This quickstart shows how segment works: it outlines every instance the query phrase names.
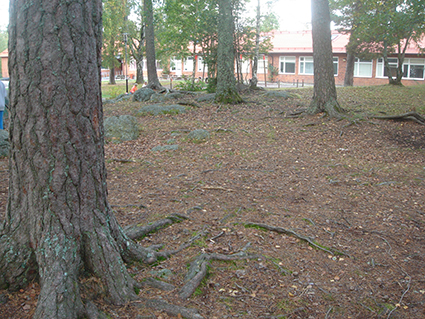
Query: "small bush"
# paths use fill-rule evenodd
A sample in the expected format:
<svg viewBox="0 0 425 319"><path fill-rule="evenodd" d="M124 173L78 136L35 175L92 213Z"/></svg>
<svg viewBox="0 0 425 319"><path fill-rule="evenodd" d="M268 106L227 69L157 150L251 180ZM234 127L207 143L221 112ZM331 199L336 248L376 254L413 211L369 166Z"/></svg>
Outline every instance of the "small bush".
<svg viewBox="0 0 425 319"><path fill-rule="evenodd" d="M177 84L176 87L177 89L187 91L200 91L204 90L204 82L200 81L194 81L193 83L192 79L185 79L184 81Z"/></svg>

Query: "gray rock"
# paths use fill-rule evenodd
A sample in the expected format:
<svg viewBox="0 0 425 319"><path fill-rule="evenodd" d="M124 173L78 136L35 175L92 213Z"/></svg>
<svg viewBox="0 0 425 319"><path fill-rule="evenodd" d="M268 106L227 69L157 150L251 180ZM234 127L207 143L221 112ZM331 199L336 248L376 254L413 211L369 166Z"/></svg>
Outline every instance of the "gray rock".
<svg viewBox="0 0 425 319"><path fill-rule="evenodd" d="M189 133L187 137L188 139L193 141L194 142L201 142L206 140L209 139L210 135L211 134L207 131L203 129L197 129L199 130L195 130Z"/></svg>
<svg viewBox="0 0 425 319"><path fill-rule="evenodd" d="M135 102L137 102L148 101L155 92L155 91L149 88L142 88L138 90L132 95L133 99L131 99Z"/></svg>
<svg viewBox="0 0 425 319"><path fill-rule="evenodd" d="M135 117L128 115L124 115L120 116L116 116L110 117L105 119L104 124L105 134L105 138L114 142L119 142L133 140L137 139L139 135L139 128L137 120Z"/></svg>
<svg viewBox="0 0 425 319"><path fill-rule="evenodd" d="M173 151L178 149L178 145L166 145L162 146L157 146L151 149L152 152L170 151Z"/></svg>
<svg viewBox="0 0 425 319"><path fill-rule="evenodd" d="M209 94L205 94L200 96L195 99L198 102L203 102L214 101L216 95L215 93L211 93Z"/></svg>
<svg viewBox="0 0 425 319"><path fill-rule="evenodd" d="M186 108L184 106L176 104L170 105L158 104L155 104L151 105L147 105L141 108L138 113L141 114L150 114L154 115L163 114L177 114L184 113L186 112Z"/></svg>
<svg viewBox="0 0 425 319"><path fill-rule="evenodd" d="M9 135L8 131L2 130L0 130L0 157L7 157L9 154L9 149L10 145L9 142Z"/></svg>
<svg viewBox="0 0 425 319"><path fill-rule="evenodd" d="M292 93L285 91L268 91L264 94L268 97L279 98L289 99L287 98L293 98L297 96L293 93Z"/></svg>
<svg viewBox="0 0 425 319"><path fill-rule="evenodd" d="M163 102L173 100L175 100L183 97L184 95L178 92L173 92L175 93L161 94L157 93L153 94L150 98L150 101L155 102Z"/></svg>

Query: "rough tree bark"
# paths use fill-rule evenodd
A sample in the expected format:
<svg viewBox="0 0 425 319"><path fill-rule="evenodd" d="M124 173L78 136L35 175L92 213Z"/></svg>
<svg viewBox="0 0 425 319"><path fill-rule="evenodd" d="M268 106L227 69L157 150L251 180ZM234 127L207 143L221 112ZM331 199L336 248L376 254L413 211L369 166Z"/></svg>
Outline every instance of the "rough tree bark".
<svg viewBox="0 0 425 319"><path fill-rule="evenodd" d="M145 36L146 44L147 71L148 75L148 83L147 87L154 89L161 89L163 88L159 81L157 74L156 62L155 49L154 28L153 19L153 11L152 0L143 0L143 8L145 17L146 26L145 24L146 38Z"/></svg>
<svg viewBox="0 0 425 319"><path fill-rule="evenodd" d="M217 84L216 101L219 103L230 104L234 104L242 102L242 100L236 88L234 72L234 48L233 35L234 27L232 11L232 5L230 0L219 0L219 18L218 39L218 49L217 72Z"/></svg>
<svg viewBox="0 0 425 319"><path fill-rule="evenodd" d="M345 87L349 86L353 86L354 82L354 72L355 60L355 56L353 53L349 52L347 54L347 64L344 80L344 85Z"/></svg>
<svg viewBox="0 0 425 319"><path fill-rule="evenodd" d="M337 95L334 76L330 23L330 13L328 0L316 0L311 1L312 13L312 25L313 47L314 71L314 95L307 112L313 114L325 112L332 117L340 117L343 111L337 101Z"/></svg>
<svg viewBox="0 0 425 319"><path fill-rule="evenodd" d="M22 287L32 280L39 280L41 289L34 318L63 318L70 319L84 316L88 312L80 295L79 277L83 272L99 278L110 302L117 304L123 304L136 297L134 288L137 283L127 273L124 262L137 258L146 262L155 257L126 237L107 203L106 174L104 162L103 117L100 87L100 60L102 24L101 20L102 0L78 0L68 3L58 0L11 1L9 30L10 108L10 138L11 142L9 194L5 220L0 229L0 287L14 289Z"/></svg>

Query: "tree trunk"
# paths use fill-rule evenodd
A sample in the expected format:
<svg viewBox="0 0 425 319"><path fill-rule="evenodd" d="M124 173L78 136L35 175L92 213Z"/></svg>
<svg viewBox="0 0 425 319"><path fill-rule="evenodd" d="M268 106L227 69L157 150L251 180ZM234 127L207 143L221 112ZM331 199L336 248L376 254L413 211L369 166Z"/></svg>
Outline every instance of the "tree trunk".
<svg viewBox="0 0 425 319"><path fill-rule="evenodd" d="M143 58L142 56L142 60L136 61L137 66L136 75L136 83L140 84L144 84L143 63L144 64Z"/></svg>
<svg viewBox="0 0 425 319"><path fill-rule="evenodd" d="M113 85L116 84L115 75L115 67L111 67L113 68L110 68L109 77L109 84Z"/></svg>
<svg viewBox="0 0 425 319"><path fill-rule="evenodd" d="M84 316L87 312L80 296L79 278L81 270L98 278L110 303L123 304L136 297L134 290L135 281L127 274L122 255L128 260L137 256L147 261L147 254L143 255L136 244L127 238L118 224L107 202L106 173L104 162L103 116L100 83L102 25L101 20L102 2L98 0L76 0L66 7L60 0L35 0L30 3L24 0L16 0L11 7L9 61L11 74L10 107L10 139L11 143L9 195L5 221L0 230L0 287L20 288L35 279L39 279L41 290L34 318L72 319Z"/></svg>
<svg viewBox="0 0 425 319"><path fill-rule="evenodd" d="M308 113L314 114L324 112L333 117L339 117L342 110L337 101L337 94L335 84L333 62L331 38L329 5L328 0L316 0L311 2L312 10L312 25L313 47L314 71L314 93L312 101L308 109Z"/></svg>
<svg viewBox="0 0 425 319"><path fill-rule="evenodd" d="M353 53L349 52L347 54L347 59L346 70L344 80L344 85L345 87L349 86L353 86L354 82L354 70L355 60L355 56Z"/></svg>
<svg viewBox="0 0 425 319"><path fill-rule="evenodd" d="M256 27L256 38L255 55L253 60L252 71L252 78L250 81L250 87L251 89L255 89L257 88L258 80L258 63L259 53L260 33L260 17L261 19L260 10L260 0L258 0L257 10Z"/></svg>
<svg viewBox="0 0 425 319"><path fill-rule="evenodd" d="M219 103L231 104L240 103L242 100L236 89L234 71L234 61L233 22L232 9L231 0L219 0L219 25L221 26L218 30L218 50L217 73L217 86L216 101Z"/></svg>
<svg viewBox="0 0 425 319"><path fill-rule="evenodd" d="M153 20L153 13L152 0L143 0L143 7L145 15L146 27L146 53L147 63L148 83L148 87L152 89L158 89L162 88L157 75L156 61L155 48L154 29Z"/></svg>

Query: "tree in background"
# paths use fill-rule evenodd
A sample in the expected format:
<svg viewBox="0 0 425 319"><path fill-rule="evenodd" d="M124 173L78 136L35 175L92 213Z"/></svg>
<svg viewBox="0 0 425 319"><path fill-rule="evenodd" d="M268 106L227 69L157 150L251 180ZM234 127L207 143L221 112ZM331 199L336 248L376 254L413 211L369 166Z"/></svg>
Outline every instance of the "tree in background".
<svg viewBox="0 0 425 319"><path fill-rule="evenodd" d="M102 64L110 70L109 84L115 84L115 68L121 65L116 57L122 56L123 46L123 35L126 31L127 18L129 14L129 8L126 0L103 0L103 45ZM124 62L122 58L122 62Z"/></svg>
<svg viewBox="0 0 425 319"><path fill-rule="evenodd" d="M143 0L143 8L145 25L146 55L147 63L148 83L148 87L152 89L158 89L162 88L158 78L156 64L155 44L154 21L154 16L153 9L152 0Z"/></svg>
<svg viewBox="0 0 425 319"><path fill-rule="evenodd" d="M217 89L215 101L219 103L232 104L243 102L236 88L234 73L234 44L233 40L234 26L234 21L232 13L232 5L231 0L219 0L219 17L218 40L218 50L217 73Z"/></svg>
<svg viewBox="0 0 425 319"><path fill-rule="evenodd" d="M379 1L365 0L351 1L342 0L334 1L336 10L344 9L341 13L350 12L353 14L341 15L337 21L340 26L349 25L351 19L351 24L353 25L350 44L358 57L365 56L382 57L385 68L384 74L388 77L390 84L401 85L401 81L407 70L403 69L403 64L406 51L409 46L413 43L418 43L423 36L425 29L425 2L421 0L383 0ZM397 55L397 63L389 63L389 57L392 53Z"/></svg>
<svg viewBox="0 0 425 319"><path fill-rule="evenodd" d="M129 32L130 40L129 45L131 57L135 60L136 64L136 83L140 84L144 83L144 74L143 74L145 50L145 27L144 20L143 5L142 1L138 1L134 3L134 12L139 20L133 21L129 21L128 28L129 26Z"/></svg>
<svg viewBox="0 0 425 319"><path fill-rule="evenodd" d="M354 78L355 58L367 58L371 56L365 54L361 54L358 49L359 42L355 35L360 19L359 17L362 13L362 0L330 0L331 11L333 11L332 20L340 27L342 32L346 32L350 34L349 41L346 47L347 59L344 81L344 86L353 86L354 82Z"/></svg>
<svg viewBox="0 0 425 319"><path fill-rule="evenodd" d="M141 247L127 236L119 225L107 201L106 174L104 155L103 113L100 84L102 21L102 0L76 0L66 6L59 0L14 0L10 8L10 44L9 68L11 73L10 123L9 195L4 221L0 227L0 287L17 290L37 279L41 285L34 319L74 319L88 316L88 310L96 306L88 301L83 301L80 294L84 285L83 276L93 278L106 298L114 304L123 305L136 298L135 290L137 283L127 272L125 262L136 260L147 262L155 260L156 252Z"/></svg>
<svg viewBox="0 0 425 319"><path fill-rule="evenodd" d="M337 100L337 94L335 84L333 62L331 37L329 4L327 0L315 0L311 1L312 13L312 26L313 48L314 72L314 94L307 112L314 114L322 112L326 112L330 117L340 117L340 113L343 111Z"/></svg>

